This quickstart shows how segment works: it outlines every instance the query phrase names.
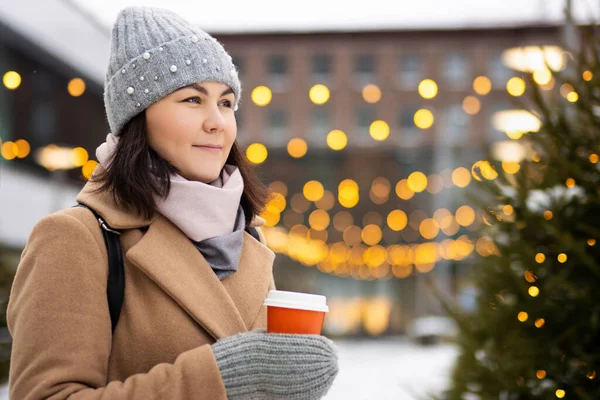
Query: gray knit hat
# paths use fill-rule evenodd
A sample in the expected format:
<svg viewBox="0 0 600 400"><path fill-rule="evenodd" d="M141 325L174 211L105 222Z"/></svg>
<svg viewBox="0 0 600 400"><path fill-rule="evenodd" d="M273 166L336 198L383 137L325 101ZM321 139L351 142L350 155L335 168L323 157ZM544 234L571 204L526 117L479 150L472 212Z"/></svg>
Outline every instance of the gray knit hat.
<svg viewBox="0 0 600 400"><path fill-rule="evenodd" d="M127 7L119 12L112 31L111 50L105 85L104 101L107 115L112 134L119 135L124 125L133 117L154 103L176 90L194 83L204 81L216 81L229 86L235 94L234 110L236 110L241 96L241 86L236 67L232 64L232 59L219 42L208 34L169 10L149 7Z"/></svg>

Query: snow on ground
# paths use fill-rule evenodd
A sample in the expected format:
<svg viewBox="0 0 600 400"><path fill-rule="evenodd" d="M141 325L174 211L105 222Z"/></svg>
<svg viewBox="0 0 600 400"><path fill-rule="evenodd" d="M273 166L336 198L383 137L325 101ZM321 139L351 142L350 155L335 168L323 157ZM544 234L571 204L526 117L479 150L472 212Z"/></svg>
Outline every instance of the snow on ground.
<svg viewBox="0 0 600 400"><path fill-rule="evenodd" d="M365 340L359 341L341 340L335 341L339 349L339 361L340 371L332 387L323 400L410 400L425 399L428 392L437 393L448 385L449 377L452 365L457 355L457 350L454 346L446 344L427 347L418 346L409 342L404 337L373 340ZM0 400L8 400L8 392L6 387L0 387Z"/></svg>

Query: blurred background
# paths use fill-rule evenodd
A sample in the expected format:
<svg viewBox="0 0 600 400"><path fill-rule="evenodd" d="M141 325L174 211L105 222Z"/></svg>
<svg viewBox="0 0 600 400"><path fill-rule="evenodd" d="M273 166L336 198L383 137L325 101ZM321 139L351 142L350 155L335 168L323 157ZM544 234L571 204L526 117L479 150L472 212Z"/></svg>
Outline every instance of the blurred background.
<svg viewBox="0 0 600 400"><path fill-rule="evenodd" d="M260 176L277 195L264 212L268 245L277 254L274 269L277 289L326 294L330 309L323 332L340 343L342 370L327 399L408 399L439 392L447 385L457 352L451 341L457 329L430 288L432 284L464 310L473 310L477 290L469 275L480 260L498 251L490 239L477 234L489 222L467 194L480 175L472 173L478 167L487 180L495 173L482 161L488 158L500 161L505 174L514 174L519 170L520 149L513 144L526 132L538 130L540 121L523 111L518 99L527 89L522 74L529 73L543 90L559 89L543 58L555 70L564 69L565 47L574 39L573 24L588 24L600 15L600 2L593 0L506 0L501 2L476 0L393 2L379 0L357 3L329 0L295 3L268 1L191 2L187 1L0 0L0 253L4 301L21 253L34 223L47 214L74 204L75 197L97 165L95 151L109 132L102 99L112 23L122 6L141 4L168 8L185 16L223 43L240 71L244 95L237 115L238 139ZM7 344L11 339L4 327L0 339ZM574 21L564 18L570 8Z"/></svg>

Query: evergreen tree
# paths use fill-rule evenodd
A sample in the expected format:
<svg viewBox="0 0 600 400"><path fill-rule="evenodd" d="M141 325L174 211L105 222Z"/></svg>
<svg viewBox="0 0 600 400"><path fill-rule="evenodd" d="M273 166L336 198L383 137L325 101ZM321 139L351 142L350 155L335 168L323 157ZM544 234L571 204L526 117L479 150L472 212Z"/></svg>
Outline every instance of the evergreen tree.
<svg viewBox="0 0 600 400"><path fill-rule="evenodd" d="M526 133L518 141L526 151L526 157L519 162L517 173L507 173L509 165L490 160L478 170L480 180L471 195L485 213L486 229L480 234L490 239L489 256L476 255L473 279L478 290L476 310L470 313L459 309L445 299L441 300L459 326L460 334L458 338L459 355L452 377L451 388L443 395L444 399L501 399L600 399L600 318L600 245L600 64L598 54L599 41L590 27L582 30L581 49L571 52L566 70L552 74L556 84L551 91L536 85L530 74L524 77L529 85L521 104L540 119L540 131Z"/></svg>

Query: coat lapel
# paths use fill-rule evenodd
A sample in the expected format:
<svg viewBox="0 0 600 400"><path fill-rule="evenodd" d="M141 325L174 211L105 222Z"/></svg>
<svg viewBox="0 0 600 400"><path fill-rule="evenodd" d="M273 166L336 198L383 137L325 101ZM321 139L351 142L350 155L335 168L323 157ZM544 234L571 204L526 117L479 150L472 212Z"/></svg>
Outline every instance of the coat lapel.
<svg viewBox="0 0 600 400"><path fill-rule="evenodd" d="M245 232L243 250L238 272L220 281L205 259L184 234L164 217L160 216L152 223L144 236L126 252L126 257L167 293L172 298L199 324L216 339L233 335L248 330L262 306L272 277L272 263L274 259L274 253Z"/></svg>

